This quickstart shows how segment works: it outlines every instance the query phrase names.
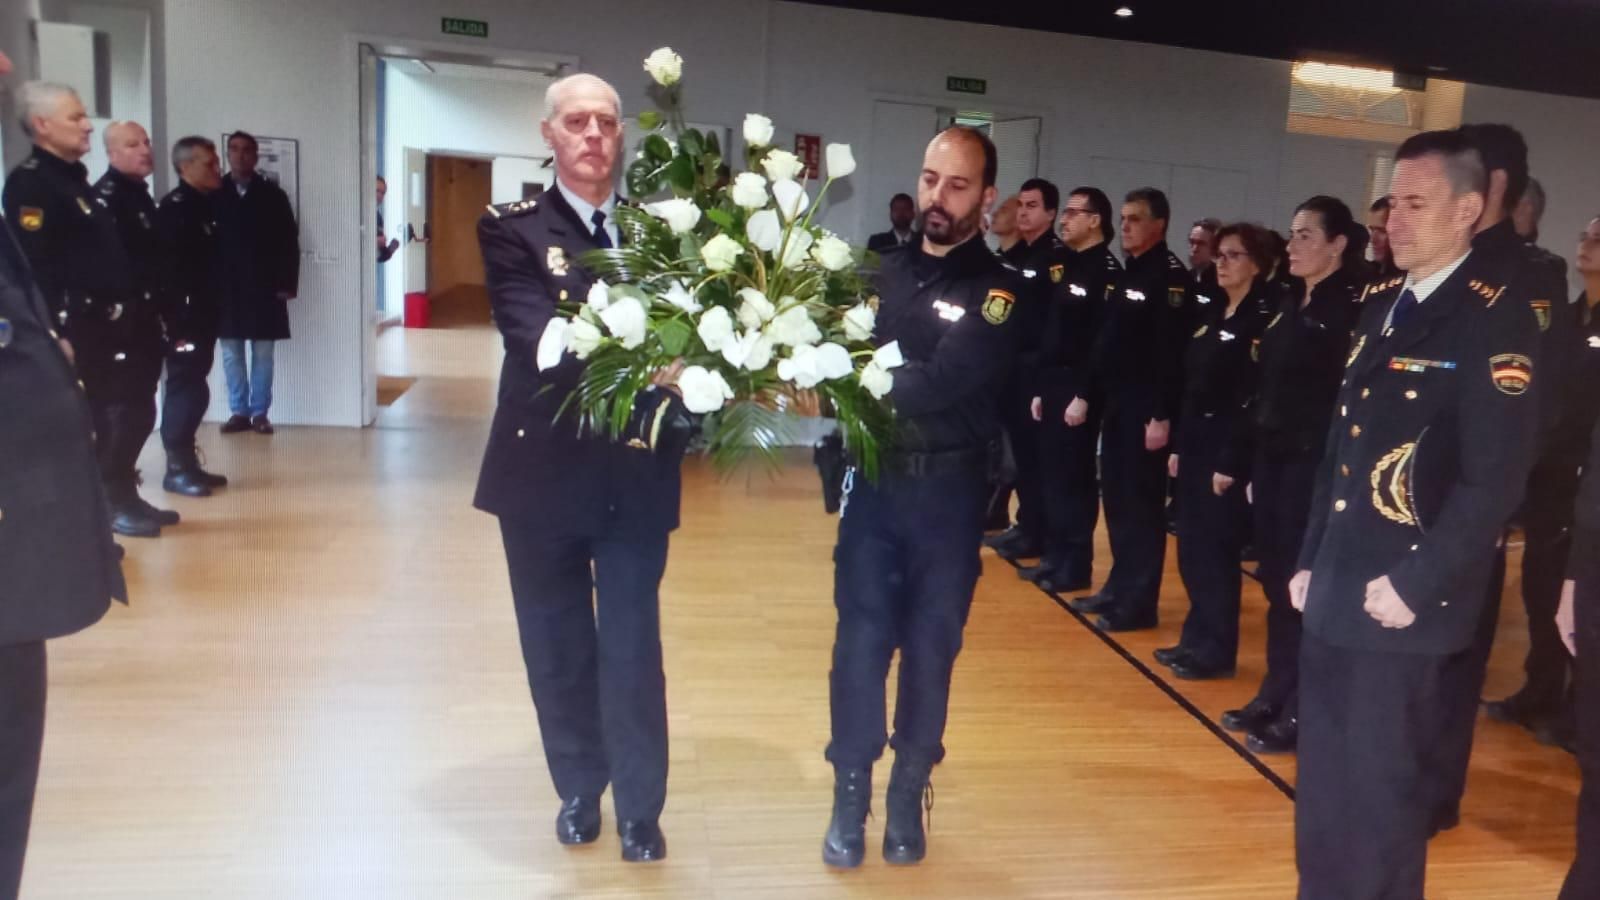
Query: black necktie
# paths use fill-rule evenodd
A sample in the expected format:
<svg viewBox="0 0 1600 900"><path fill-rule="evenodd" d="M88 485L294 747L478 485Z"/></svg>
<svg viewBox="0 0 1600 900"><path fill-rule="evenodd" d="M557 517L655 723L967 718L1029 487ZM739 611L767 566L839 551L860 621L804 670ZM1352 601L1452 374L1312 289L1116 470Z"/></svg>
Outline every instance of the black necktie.
<svg viewBox="0 0 1600 900"><path fill-rule="evenodd" d="M599 246L606 249L613 248L614 244L604 226L606 215L603 211L597 210L592 215L591 220L594 226L594 237Z"/></svg>
<svg viewBox="0 0 1600 900"><path fill-rule="evenodd" d="M1390 314L1390 331L1400 328L1405 320L1418 307L1418 299L1412 290L1408 288L1398 298Z"/></svg>

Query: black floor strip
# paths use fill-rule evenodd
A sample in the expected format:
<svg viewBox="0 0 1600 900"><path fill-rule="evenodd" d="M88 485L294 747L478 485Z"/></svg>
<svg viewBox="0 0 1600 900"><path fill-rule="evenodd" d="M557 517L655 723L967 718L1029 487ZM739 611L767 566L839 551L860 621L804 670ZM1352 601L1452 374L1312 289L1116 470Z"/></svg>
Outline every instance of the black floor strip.
<svg viewBox="0 0 1600 900"><path fill-rule="evenodd" d="M1071 608L1068 602L1058 594L1040 590L1088 631L1100 639L1103 643L1151 682L1291 801L1295 799L1295 789L1227 731L1213 721L1181 693L1110 635L1096 627L1086 616ZM1022 568L1018 562L1007 560L1016 568Z"/></svg>

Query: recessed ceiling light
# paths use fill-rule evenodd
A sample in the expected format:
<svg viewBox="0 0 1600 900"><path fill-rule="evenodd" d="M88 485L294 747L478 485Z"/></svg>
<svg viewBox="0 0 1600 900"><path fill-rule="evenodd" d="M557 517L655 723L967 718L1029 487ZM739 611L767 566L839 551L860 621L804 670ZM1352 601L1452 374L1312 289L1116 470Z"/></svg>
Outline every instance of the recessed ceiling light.
<svg viewBox="0 0 1600 900"><path fill-rule="evenodd" d="M1134 13L1133 9L1129 6L1121 6L1115 10L1115 14L1117 17L1126 18L1132 17Z"/></svg>

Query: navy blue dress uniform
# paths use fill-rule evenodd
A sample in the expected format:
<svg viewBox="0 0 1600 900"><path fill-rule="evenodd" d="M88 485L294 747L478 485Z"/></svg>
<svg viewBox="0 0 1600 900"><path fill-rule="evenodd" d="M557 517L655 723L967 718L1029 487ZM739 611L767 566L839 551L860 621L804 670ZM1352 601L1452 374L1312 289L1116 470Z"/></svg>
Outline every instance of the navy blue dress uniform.
<svg viewBox="0 0 1600 900"><path fill-rule="evenodd" d="M659 630L659 584L666 567L669 533L679 525L680 469L684 441L652 449L584 432L571 413L557 421L563 402L582 377L582 363L570 356L543 373L536 367L536 347L559 302L583 300L595 278L579 264L579 255L602 246L595 227L581 220L558 188L532 200L491 207L477 226L492 310L506 350L495 413L474 499L475 507L499 517L523 653L549 770L565 809L577 805L593 811L589 827L557 835L570 844L594 839L598 832L598 799L610 783L619 824L656 822L665 803L668 770L666 697Z"/></svg>
<svg viewBox="0 0 1600 900"><path fill-rule="evenodd" d="M1041 420L1039 424L1039 474L1044 515L1043 557L1033 579L1047 591L1077 590L1089 586L1094 552L1094 536L1099 510L1098 441L1104 399L1093 389L1090 369L1094 345L1112 291L1122 274L1122 266L1105 242L1079 252L1061 245L1040 274L1051 291L1038 359L1031 378L1032 395L1041 399ZM1082 425L1068 426L1063 418L1066 410L1076 396L1088 402L1088 418Z"/></svg>
<svg viewBox="0 0 1600 900"><path fill-rule="evenodd" d="M157 210L157 225L169 262L163 312L166 336L166 382L161 415L161 439L168 458L164 489L191 496L205 496L228 482L225 477L207 472L200 465L196 436L210 403L209 375L214 363L224 294L223 263L215 198L183 181L162 198Z"/></svg>
<svg viewBox="0 0 1600 900"><path fill-rule="evenodd" d="M1128 258L1122 278L1111 293L1104 322L1096 341L1091 367L1096 392L1105 398L1101 431L1102 493L1113 564L1108 580L1098 594L1075 602L1078 611L1103 614L1097 625L1111 631L1155 627L1166 549L1165 513L1168 446L1152 452L1145 447L1145 426L1152 420L1173 421L1182 402L1182 347L1190 334L1180 332L1189 300L1190 280L1183 264L1162 241L1140 256Z"/></svg>
<svg viewBox="0 0 1600 900"><path fill-rule="evenodd" d="M1442 771L1438 764L1449 697L1448 673L1473 648L1485 599L1482 587L1503 524L1514 507L1534 456L1538 413L1535 371L1539 331L1527 303L1507 298L1507 278L1493 257L1470 253L1421 298L1404 277L1368 286L1338 399L1298 568L1312 573L1304 613L1300 687L1299 770L1296 827L1301 900L1413 900L1422 896L1427 844L1433 828ZM1369 582L1386 575L1416 618L1408 628L1386 628L1363 609Z"/></svg>
<svg viewBox="0 0 1600 900"><path fill-rule="evenodd" d="M1575 581L1574 608L1576 629L1573 636L1577 651L1574 663L1575 706L1577 713L1577 754L1583 779L1577 809L1577 855L1558 900L1586 900L1600 896L1600 428L1590 437L1590 449L1576 506L1574 533L1566 577Z"/></svg>
<svg viewBox="0 0 1600 900"><path fill-rule="evenodd" d="M1257 575L1268 603L1266 663L1267 673L1255 698L1245 708L1224 716L1224 725L1251 732L1259 744L1258 731L1277 722L1291 730L1298 721L1298 667L1302 618L1289 599L1289 583L1294 574L1311 509L1312 495L1359 310L1365 273L1341 269L1314 286L1307 300L1303 287L1278 293L1276 307L1261 339L1259 386L1251 404L1253 458L1248 469L1253 498L1254 542L1259 561ZM1244 470L1237 460L1224 460L1220 472L1243 481ZM1292 741L1292 732L1281 736Z"/></svg>
<svg viewBox="0 0 1600 900"><path fill-rule="evenodd" d="M100 620L112 600L127 601L126 589L106 516L92 431L92 412L74 371L57 340L57 318L34 283L29 268L6 224L0 221L0 423L0 573L0 737L0 898L18 895L43 738L46 700L46 640L72 634Z"/></svg>
<svg viewBox="0 0 1600 900"><path fill-rule="evenodd" d="M282 188L259 174L250 181L242 196L232 176L226 177L215 198L220 227L225 293L218 328L218 338L255 341L284 340L291 338L286 298L298 295L300 256L297 226L289 199Z"/></svg>
<svg viewBox="0 0 1600 900"><path fill-rule="evenodd" d="M1259 343L1272 315L1264 283L1257 283L1229 315L1227 294L1220 288L1194 295L1201 319L1186 348L1183 410L1174 450L1179 458L1178 563L1191 608L1182 628L1180 657L1171 664L1178 677L1201 678L1231 675L1236 665L1239 636L1241 573L1239 562L1247 534L1249 507L1244 491L1249 480L1248 464L1251 435L1249 408L1259 380ZM1226 471L1234 476L1234 483L1219 496L1213 490L1213 475Z"/></svg>
<svg viewBox="0 0 1600 900"><path fill-rule="evenodd" d="M1019 359L1008 384L1003 388L1006 437L1015 466L1015 489L1017 497L1016 528L990 541L998 552L1011 559L1040 555L1046 523L1039 449L1040 427L1031 414L1031 400L1035 395L1030 374L1037 369L1043 332L1047 324L1048 308L1054 292L1047 276L1051 267L1059 263L1066 248L1055 231L1047 230L1031 243L1021 240L1002 255L1029 283L1018 297L1015 314L1020 335Z"/></svg>
<svg viewBox="0 0 1600 900"><path fill-rule="evenodd" d="M880 344L897 341L907 364L894 370L893 404L897 423L895 450L883 460L876 484L852 472L835 553L835 601L838 619L830 679L832 737L825 754L837 772L835 824L839 824L841 785L862 803L846 816L858 834L865 815L871 768L889 742L897 752L889 789L885 855L893 862L915 862L924 850L920 802L932 767L941 761L951 678L978 577L989 459L1002 431L1001 395L1022 337L1017 309L1030 283L1001 262L975 236L940 258L917 249L885 256L875 284L880 300L875 338ZM901 653L892 742L886 732L885 677L897 649Z"/></svg>

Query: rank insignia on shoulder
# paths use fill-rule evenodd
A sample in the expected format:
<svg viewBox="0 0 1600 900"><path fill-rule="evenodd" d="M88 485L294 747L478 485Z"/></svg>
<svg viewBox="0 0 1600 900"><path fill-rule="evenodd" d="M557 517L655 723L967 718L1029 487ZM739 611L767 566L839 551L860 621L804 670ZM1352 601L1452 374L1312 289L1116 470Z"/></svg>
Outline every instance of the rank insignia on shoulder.
<svg viewBox="0 0 1600 900"><path fill-rule="evenodd" d="M1400 276L1385 281L1373 282L1369 283L1361 295L1361 301L1365 301L1368 296L1390 290L1403 284L1405 280L1405 276Z"/></svg>
<svg viewBox="0 0 1600 900"><path fill-rule="evenodd" d="M1193 333L1192 338L1199 338L1206 334L1208 330L1208 326L1202 325Z"/></svg>
<svg viewBox="0 0 1600 900"><path fill-rule="evenodd" d="M546 265L551 274L557 277L565 277L568 273L568 263L565 251L560 247L549 247L547 250Z"/></svg>
<svg viewBox="0 0 1600 900"><path fill-rule="evenodd" d="M1491 377L1497 389L1510 396L1518 396L1525 393L1531 385L1533 370L1531 358L1521 354L1501 354L1490 358Z"/></svg>
<svg viewBox="0 0 1600 900"><path fill-rule="evenodd" d="M537 208L537 199L531 199L509 203L488 205L487 209L496 219L508 215L513 215L527 212Z"/></svg>
<svg viewBox="0 0 1600 900"><path fill-rule="evenodd" d="M1547 300L1533 300L1529 302L1535 314L1541 333L1549 330L1551 318L1551 301Z"/></svg>
<svg viewBox="0 0 1600 900"><path fill-rule="evenodd" d="M1168 298L1169 306L1175 309L1181 308L1185 299L1186 289L1182 287L1169 287L1168 292Z"/></svg>
<svg viewBox="0 0 1600 900"><path fill-rule="evenodd" d="M993 325L1000 325L1008 320L1015 305L1016 299L1011 293L998 289L991 289L987 294L982 304L981 311L985 320Z"/></svg>
<svg viewBox="0 0 1600 900"><path fill-rule="evenodd" d="M1279 324L1284 314L1280 311L1273 318L1269 323L1267 327L1269 330Z"/></svg>
<svg viewBox="0 0 1600 900"><path fill-rule="evenodd" d="M42 228L44 220L44 212L41 208L33 207L23 207L19 210L18 219L18 224L24 231L36 232Z"/></svg>
<svg viewBox="0 0 1600 900"><path fill-rule="evenodd" d="M1060 264L1056 264L1051 266L1049 270L1050 280L1054 283L1060 283L1064 276L1064 265Z"/></svg>
<svg viewBox="0 0 1600 900"><path fill-rule="evenodd" d="M90 215L91 217L93 213L91 205L82 197L78 197L76 199L79 207L85 215Z"/></svg>
<svg viewBox="0 0 1600 900"><path fill-rule="evenodd" d="M1493 306L1504 291L1504 287L1491 285L1479 280L1475 279L1469 282L1469 288L1486 300L1488 306Z"/></svg>

